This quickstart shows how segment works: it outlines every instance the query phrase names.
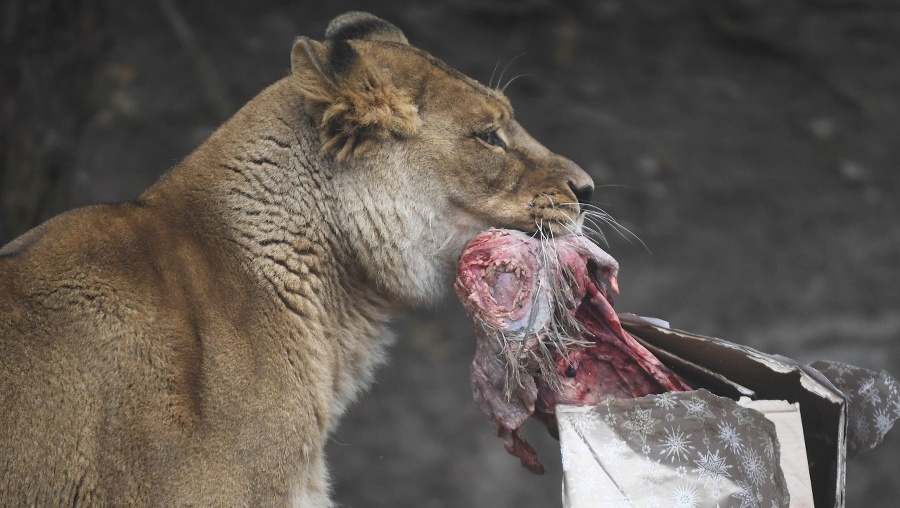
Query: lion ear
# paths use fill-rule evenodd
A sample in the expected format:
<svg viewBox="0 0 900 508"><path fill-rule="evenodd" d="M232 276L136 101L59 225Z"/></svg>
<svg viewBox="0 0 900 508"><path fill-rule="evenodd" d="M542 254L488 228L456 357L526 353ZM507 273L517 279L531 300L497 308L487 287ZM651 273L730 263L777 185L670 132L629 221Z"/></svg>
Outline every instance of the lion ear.
<svg viewBox="0 0 900 508"><path fill-rule="evenodd" d="M402 31L392 24L369 13L356 11L343 14L333 19L327 27L325 35L328 40L374 40L386 42L393 42L408 45L408 41Z"/></svg>
<svg viewBox="0 0 900 508"><path fill-rule="evenodd" d="M373 16L360 13L349 13L335 19L329 26L326 34L331 36L324 43L301 37L295 42L292 53L292 72L319 128L324 150L334 154L338 160L345 160L377 141L397 137L409 137L417 134L420 124L418 109L409 96L397 87L359 52L350 41L363 40L406 43L405 37L396 27Z"/></svg>

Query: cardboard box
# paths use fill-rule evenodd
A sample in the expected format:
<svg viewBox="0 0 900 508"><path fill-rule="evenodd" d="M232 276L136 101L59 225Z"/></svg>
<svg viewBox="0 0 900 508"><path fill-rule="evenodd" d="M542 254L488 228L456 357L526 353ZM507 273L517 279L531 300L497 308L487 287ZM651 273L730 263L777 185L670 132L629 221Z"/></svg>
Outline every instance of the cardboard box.
<svg viewBox="0 0 900 508"><path fill-rule="evenodd" d="M611 400L593 408L558 407L557 412L560 423L564 468L564 503L566 507L609 506L706 506L714 497L721 506L843 507L847 459L878 444L900 414L900 387L890 375L832 362L817 362L807 367L782 356L765 354L748 347L713 338L668 328L667 323L628 314L619 314L623 327L664 363L700 390L675 396L667 394L627 400ZM599 479L596 493L584 480L588 476ZM740 401L756 411L735 409ZM660 412L657 404L669 405L671 410ZM791 502L780 496L789 490Z"/></svg>

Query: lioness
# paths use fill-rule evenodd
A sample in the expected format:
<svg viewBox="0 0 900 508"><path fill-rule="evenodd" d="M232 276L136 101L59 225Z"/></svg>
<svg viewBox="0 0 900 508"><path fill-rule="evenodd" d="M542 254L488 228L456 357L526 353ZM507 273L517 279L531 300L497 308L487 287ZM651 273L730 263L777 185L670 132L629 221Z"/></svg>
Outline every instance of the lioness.
<svg viewBox="0 0 900 508"><path fill-rule="evenodd" d="M466 77L408 42L396 27L368 13L347 13L330 22L323 42L300 37L292 48L290 74L255 97L193 153L133 202L76 209L54 218L1 248L0 258L0 506L331 506L322 445L347 405L369 384L391 338L386 323L399 312L428 302L447 289L464 242L488 226L563 233L574 224L593 187L590 177L572 162L548 151L521 129L504 94Z"/></svg>

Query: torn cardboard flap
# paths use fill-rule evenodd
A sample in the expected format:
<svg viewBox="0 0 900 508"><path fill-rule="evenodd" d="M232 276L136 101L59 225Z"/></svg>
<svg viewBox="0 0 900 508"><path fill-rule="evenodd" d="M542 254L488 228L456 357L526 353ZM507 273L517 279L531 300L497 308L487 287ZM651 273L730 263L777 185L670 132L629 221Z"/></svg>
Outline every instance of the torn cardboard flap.
<svg viewBox="0 0 900 508"><path fill-rule="evenodd" d="M771 355L717 338L703 336L661 326L666 323L629 314L618 314L623 327L668 366L698 388L704 388L716 395L736 400L745 397L755 400L782 400L799 407L804 450L792 445L790 455L802 454L808 465L811 488L816 507L844 507L845 471L847 459L878 444L900 415L900 386L890 375L834 362L817 362L808 367L778 355Z"/></svg>
<svg viewBox="0 0 900 508"><path fill-rule="evenodd" d="M769 355L748 347L718 339L653 325L636 315L619 314L623 327L638 340L703 367L701 371L681 372L675 364L671 367L697 386L706 386L709 372L723 376L753 391L756 399L786 400L791 403L799 403L803 427L815 507L844 507L846 451L846 406L843 394L832 386L825 385L793 361ZM718 395L728 397L732 394L719 392L713 384L709 389Z"/></svg>

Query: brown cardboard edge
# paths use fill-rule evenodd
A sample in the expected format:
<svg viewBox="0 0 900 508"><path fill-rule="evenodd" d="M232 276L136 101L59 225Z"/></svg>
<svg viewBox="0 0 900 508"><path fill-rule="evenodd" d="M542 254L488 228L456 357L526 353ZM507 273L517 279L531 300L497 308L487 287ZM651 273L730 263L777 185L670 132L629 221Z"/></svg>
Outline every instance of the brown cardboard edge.
<svg viewBox="0 0 900 508"><path fill-rule="evenodd" d="M843 395L829 382L822 383L823 376L810 373L809 369L790 359L766 354L751 348L715 338L658 326L633 314L619 314L620 321L627 331L643 342L693 364L699 365L757 393L757 398L781 399L800 403L801 413L816 506L843 508L846 476L846 405Z"/></svg>

